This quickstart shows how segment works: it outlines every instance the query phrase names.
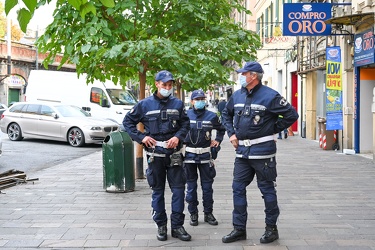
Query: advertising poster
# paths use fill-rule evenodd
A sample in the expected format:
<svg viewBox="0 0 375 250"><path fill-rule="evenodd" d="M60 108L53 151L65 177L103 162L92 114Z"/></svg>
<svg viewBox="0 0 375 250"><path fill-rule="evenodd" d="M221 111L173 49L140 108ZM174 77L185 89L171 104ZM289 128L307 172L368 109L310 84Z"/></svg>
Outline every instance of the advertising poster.
<svg viewBox="0 0 375 250"><path fill-rule="evenodd" d="M342 130L343 126L342 97L342 75L341 52L340 47L328 47L326 50L326 130Z"/></svg>

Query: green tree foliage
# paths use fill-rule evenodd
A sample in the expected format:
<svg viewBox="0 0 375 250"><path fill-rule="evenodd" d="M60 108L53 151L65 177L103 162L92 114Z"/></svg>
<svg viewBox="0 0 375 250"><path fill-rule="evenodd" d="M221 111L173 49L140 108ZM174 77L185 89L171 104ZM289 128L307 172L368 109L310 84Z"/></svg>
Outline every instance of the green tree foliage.
<svg viewBox="0 0 375 250"><path fill-rule="evenodd" d="M208 89L212 84L221 83L228 83L228 76L233 69L226 66L229 62L236 62L241 64L243 60L253 59L260 44L259 37L251 31L243 29L241 23L235 23L231 18L231 14L234 9L250 13L241 6L242 0L127 0L114 2L113 0L70 0L66 1L58 0L54 14L54 20L47 28L45 32L38 41L38 46L41 52L50 53L44 62L46 67L58 54L63 54L62 64L68 61L76 64L78 74L86 72L90 83L95 79L103 80L110 79L125 86L127 80L139 80L142 92L146 79L151 85L155 73L163 68L172 72L183 83L182 88L189 90L199 88ZM28 9L23 12L28 12L32 16L34 10L43 3L51 1L29 0L28 4L23 0ZM28 19L28 15L23 16L19 10L19 22ZM6 4L6 12L16 5ZM6 3L13 2L18 0L6 0Z"/></svg>

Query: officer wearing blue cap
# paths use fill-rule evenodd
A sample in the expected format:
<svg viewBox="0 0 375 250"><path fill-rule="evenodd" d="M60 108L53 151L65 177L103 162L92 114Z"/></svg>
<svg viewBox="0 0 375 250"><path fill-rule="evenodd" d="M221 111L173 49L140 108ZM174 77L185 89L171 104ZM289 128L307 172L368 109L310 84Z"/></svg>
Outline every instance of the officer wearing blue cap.
<svg viewBox="0 0 375 250"><path fill-rule="evenodd" d="M170 218L171 219L172 237L178 238L184 241L188 241L192 238L186 231L183 226L185 217L184 213L184 204L186 179L183 168L183 162L181 150L182 144L190 128L190 124L182 101L172 96L172 89L174 81L173 75L169 71L163 70L156 74L155 79L155 83L157 90L153 95L140 101L125 117L123 123L125 130L133 140L143 145L147 154L148 166L146 173L148 183L152 189L152 198L153 218L158 227L157 239L161 241L167 240L167 219L164 196L166 180L168 181L172 194L171 206L172 210ZM141 132L136 128L139 121L145 126L145 132Z"/></svg>
<svg viewBox="0 0 375 250"><path fill-rule="evenodd" d="M186 200L188 204L188 210L190 214L190 225L194 226L198 226L198 203L197 190L198 170L199 172L200 180L203 196L204 221L212 225L219 225L213 214L213 189L212 187L216 173L215 167L213 161L216 157L225 133L225 129L221 124L217 115L213 112L206 109L206 97L204 91L200 89L192 92L191 99L192 109L189 109L187 113L190 120L190 129L185 140L186 147L184 164L187 180L187 185ZM217 131L215 140L212 140L212 129Z"/></svg>
<svg viewBox="0 0 375 250"><path fill-rule="evenodd" d="M279 214L279 210L275 186L277 174L276 167L276 145L274 135L290 126L298 119L298 115L295 109L277 92L261 83L264 71L259 63L251 61L245 64L243 68L236 71L241 74L239 78L242 88L234 92L227 104L222 113L222 122L226 129L231 142L236 151L236 156L234 165L232 189L233 189L233 202L234 208L232 214L233 231L222 238L223 243L227 243L246 239L247 205L246 189L256 175L258 188L261 191L265 207L265 231L260 240L261 243L271 243L279 238L277 226L277 221ZM279 115L283 116L283 119L278 119Z"/></svg>

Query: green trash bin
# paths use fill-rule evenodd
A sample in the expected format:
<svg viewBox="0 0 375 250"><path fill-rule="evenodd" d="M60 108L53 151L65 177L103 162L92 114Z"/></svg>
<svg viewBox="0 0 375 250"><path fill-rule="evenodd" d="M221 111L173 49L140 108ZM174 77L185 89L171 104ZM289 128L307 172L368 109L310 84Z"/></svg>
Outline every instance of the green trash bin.
<svg viewBox="0 0 375 250"><path fill-rule="evenodd" d="M108 192L127 192L134 191L135 186L134 163L134 154L133 143L130 137L126 132L121 132L117 131L109 134L104 140L102 145L103 167L103 188Z"/></svg>

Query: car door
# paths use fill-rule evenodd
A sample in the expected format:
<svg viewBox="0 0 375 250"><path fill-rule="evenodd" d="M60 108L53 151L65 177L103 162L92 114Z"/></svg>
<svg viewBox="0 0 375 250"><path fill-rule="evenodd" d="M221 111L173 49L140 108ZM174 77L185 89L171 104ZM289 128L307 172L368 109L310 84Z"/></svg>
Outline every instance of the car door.
<svg viewBox="0 0 375 250"><path fill-rule="evenodd" d="M40 105L36 104L27 104L25 105L24 105L19 116L18 123L20 125L23 135L38 136L38 127L39 113Z"/></svg>
<svg viewBox="0 0 375 250"><path fill-rule="evenodd" d="M38 128L38 133L42 136L49 139L55 139L60 140L63 136L61 130L61 128L60 119L55 117L56 113L54 109L51 107L47 105L41 105L40 115L39 119Z"/></svg>

